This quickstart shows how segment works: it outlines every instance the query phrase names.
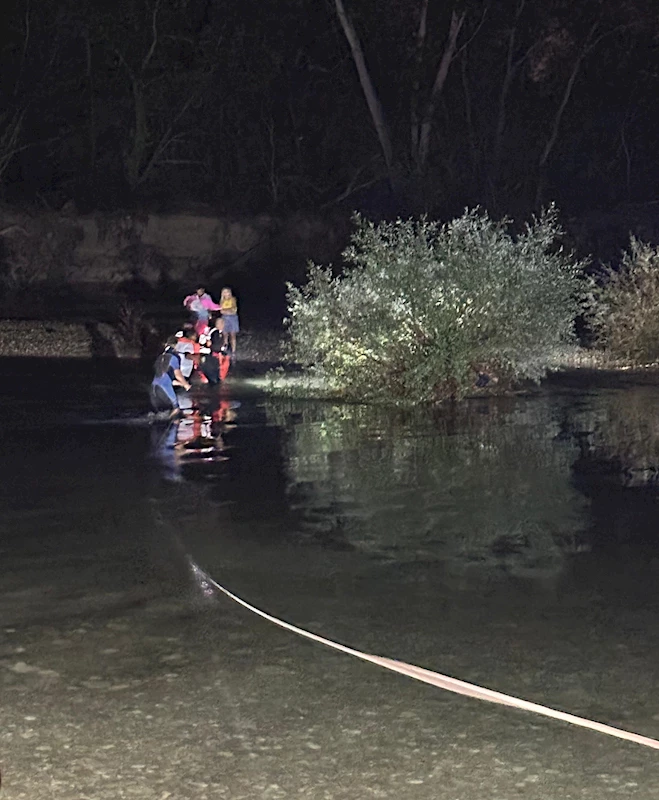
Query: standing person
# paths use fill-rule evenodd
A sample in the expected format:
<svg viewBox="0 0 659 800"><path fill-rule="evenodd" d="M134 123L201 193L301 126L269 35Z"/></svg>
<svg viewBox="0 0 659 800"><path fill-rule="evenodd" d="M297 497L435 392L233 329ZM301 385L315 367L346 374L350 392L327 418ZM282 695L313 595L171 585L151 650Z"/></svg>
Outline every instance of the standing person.
<svg viewBox="0 0 659 800"><path fill-rule="evenodd" d="M208 322L211 310L220 310L220 306L213 301L210 295L206 293L205 287L201 286L195 292L184 299L183 304L194 316L196 321L195 328L200 335L208 325Z"/></svg>
<svg viewBox="0 0 659 800"><path fill-rule="evenodd" d="M237 300L230 287L224 287L221 292L220 301L220 311L224 322L223 339L225 343L231 342L231 347L232 355L235 355L236 349L236 335L239 331L239 322L238 315Z"/></svg>
<svg viewBox="0 0 659 800"><path fill-rule="evenodd" d="M201 350L206 355L202 355L201 370L206 376L210 384L215 385L225 380L227 374L230 366L231 358L229 354L229 346L223 340L224 324L224 320L222 316L218 316L215 321L207 337L206 347Z"/></svg>
<svg viewBox="0 0 659 800"><path fill-rule="evenodd" d="M225 318L222 316L218 316L215 321L215 325L211 331L210 338L210 346L211 352L217 360L219 368L219 376L221 381L225 380L231 364L231 357L228 344L225 340L226 327Z"/></svg>
<svg viewBox="0 0 659 800"><path fill-rule="evenodd" d="M154 376L152 380L150 394L152 406L157 411L170 408L173 416L179 412L179 402L174 386L180 386L187 391L192 387L181 371L181 356L175 351L176 337L170 337L167 341L164 351L156 360L154 367Z"/></svg>

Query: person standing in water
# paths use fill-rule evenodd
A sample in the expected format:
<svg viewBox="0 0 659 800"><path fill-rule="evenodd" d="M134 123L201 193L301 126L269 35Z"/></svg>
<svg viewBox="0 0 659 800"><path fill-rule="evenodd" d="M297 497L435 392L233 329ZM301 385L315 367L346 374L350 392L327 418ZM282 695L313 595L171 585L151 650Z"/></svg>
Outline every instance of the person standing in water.
<svg viewBox="0 0 659 800"><path fill-rule="evenodd" d="M154 367L154 376L152 380L150 393L152 406L157 411L165 409L171 410L172 417L179 413L179 402L174 386L180 386L187 391L192 387L181 371L181 356L175 351L176 337L170 337L163 352L156 360Z"/></svg>
<svg viewBox="0 0 659 800"><path fill-rule="evenodd" d="M220 311L224 323L223 334L223 339L225 344L230 341L231 345L231 353L234 357L236 350L236 335L239 331L239 322L238 315L237 300L230 287L224 287L221 292L220 301Z"/></svg>
<svg viewBox="0 0 659 800"><path fill-rule="evenodd" d="M208 326L210 311L215 310L221 310L221 306L214 302L203 286L200 286L195 292L184 299L183 304L194 316L196 320L195 324L195 328L198 334L203 333Z"/></svg>
<svg viewBox="0 0 659 800"><path fill-rule="evenodd" d="M208 380L210 384L215 385L226 378L231 362L229 347L223 340L224 326L224 320L222 316L218 316L208 334L202 350L201 370Z"/></svg>
<svg viewBox="0 0 659 800"><path fill-rule="evenodd" d="M181 358L181 365L180 369L186 380L190 381L196 362L195 356L199 353L198 334L194 329L184 330L176 334L177 342L174 348Z"/></svg>

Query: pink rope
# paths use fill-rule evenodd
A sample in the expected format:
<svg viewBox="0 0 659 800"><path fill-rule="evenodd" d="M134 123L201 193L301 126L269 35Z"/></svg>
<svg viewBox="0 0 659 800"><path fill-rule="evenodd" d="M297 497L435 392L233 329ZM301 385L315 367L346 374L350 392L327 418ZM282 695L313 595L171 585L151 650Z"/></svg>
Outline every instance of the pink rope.
<svg viewBox="0 0 659 800"><path fill-rule="evenodd" d="M303 637L344 653L423 682L454 693L531 712L592 730L655 749L659 749L658 740L537 704L403 662L363 652L346 646L300 628L271 615L248 603L216 582L188 557L191 568L195 578L205 592L211 587L218 590L238 604L269 622Z"/></svg>

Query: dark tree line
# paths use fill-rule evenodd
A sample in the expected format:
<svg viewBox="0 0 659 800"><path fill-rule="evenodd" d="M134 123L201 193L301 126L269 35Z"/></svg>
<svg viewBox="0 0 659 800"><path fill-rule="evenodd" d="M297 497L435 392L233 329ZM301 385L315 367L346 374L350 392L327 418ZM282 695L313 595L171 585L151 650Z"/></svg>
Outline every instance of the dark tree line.
<svg viewBox="0 0 659 800"><path fill-rule="evenodd" d="M83 209L154 205L169 207L204 202L226 211L327 210L342 204L382 214L428 211L445 215L479 203L495 214L526 214L553 199L566 211L653 200L659 177L659 117L654 108L659 81L659 7L651 0L279 0L97 0L87 5L69 0L10 0L0 40L0 185L4 201L58 206L71 198Z"/></svg>

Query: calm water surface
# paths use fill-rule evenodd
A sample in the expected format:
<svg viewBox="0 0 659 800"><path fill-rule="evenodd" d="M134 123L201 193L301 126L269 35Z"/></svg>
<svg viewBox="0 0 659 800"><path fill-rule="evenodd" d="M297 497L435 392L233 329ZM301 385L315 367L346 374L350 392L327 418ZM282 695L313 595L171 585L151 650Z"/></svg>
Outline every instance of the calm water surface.
<svg viewBox="0 0 659 800"><path fill-rule="evenodd" d="M222 583L268 611L356 647L410 661L509 692L655 736L659 735L655 664L659 649L657 577L659 573L658 497L655 479L659 464L659 389L650 387L585 391L557 387L528 397L473 402L434 413L308 402L276 401L244 394L238 381L222 398L201 398L178 424L146 424L140 368L38 364L5 366L0 486L0 621L7 630L74 617L99 626L118 610L143 606L157 598L191 594L188 555Z"/></svg>
<svg viewBox="0 0 659 800"><path fill-rule="evenodd" d="M201 396L178 424L147 424L140 366L57 364L20 365L9 362L10 379L0 401L5 408L0 459L6 479L0 485L2 532L3 584L27 592L48 591L49 602L61 592L117 592L159 579L158 570L178 572L186 552L213 574L244 585L265 604L296 606L290 580L322 576L360 583L359 595L417 591L426 607L433 590L468 597L469 604L496 602L578 603L589 608L654 602L659 553L656 480L659 475L659 388L590 391L554 390L523 398L473 401L441 412L408 412L358 406L245 398L238 383L223 398Z"/></svg>

